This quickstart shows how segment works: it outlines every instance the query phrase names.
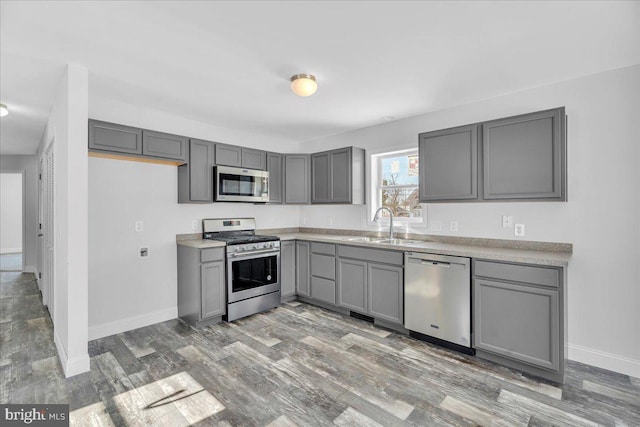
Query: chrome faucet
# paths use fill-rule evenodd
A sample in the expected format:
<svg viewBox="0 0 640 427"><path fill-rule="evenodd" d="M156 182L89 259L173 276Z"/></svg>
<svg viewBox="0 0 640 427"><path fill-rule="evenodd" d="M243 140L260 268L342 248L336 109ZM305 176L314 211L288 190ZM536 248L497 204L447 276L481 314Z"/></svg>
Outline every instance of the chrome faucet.
<svg viewBox="0 0 640 427"><path fill-rule="evenodd" d="M388 211L390 219L389 235L389 239L393 239L394 238L393 225L393 212L389 207L383 206L379 208L376 210L373 220L374 222L378 220L380 211L384 210Z"/></svg>

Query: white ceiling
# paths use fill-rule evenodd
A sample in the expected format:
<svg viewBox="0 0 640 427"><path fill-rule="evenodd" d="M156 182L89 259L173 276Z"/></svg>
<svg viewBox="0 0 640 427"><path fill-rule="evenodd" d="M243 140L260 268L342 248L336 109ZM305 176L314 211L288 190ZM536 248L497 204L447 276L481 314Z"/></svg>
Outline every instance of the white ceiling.
<svg viewBox="0 0 640 427"><path fill-rule="evenodd" d="M640 2L516 2L330 1L235 2L177 1L105 2L0 1L0 100L9 106L11 114L1 120L0 154L26 154L35 152L66 63L81 63L89 69L90 99L102 97L164 111L198 121L301 142L532 87L640 63ZM313 97L298 98L289 91L289 76L298 73L315 73L320 87Z"/></svg>

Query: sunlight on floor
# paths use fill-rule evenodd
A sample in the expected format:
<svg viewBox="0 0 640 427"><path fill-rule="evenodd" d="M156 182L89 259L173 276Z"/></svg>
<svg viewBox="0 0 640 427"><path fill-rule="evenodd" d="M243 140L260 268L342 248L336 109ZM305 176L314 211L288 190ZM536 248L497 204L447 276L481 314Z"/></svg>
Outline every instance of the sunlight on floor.
<svg viewBox="0 0 640 427"><path fill-rule="evenodd" d="M128 426L157 426L186 427L209 417L225 409L224 405L217 400L186 372L182 372L177 374L117 395L113 398L121 416ZM103 403L97 403L74 411L70 414L71 426L113 426L113 422L109 416Z"/></svg>

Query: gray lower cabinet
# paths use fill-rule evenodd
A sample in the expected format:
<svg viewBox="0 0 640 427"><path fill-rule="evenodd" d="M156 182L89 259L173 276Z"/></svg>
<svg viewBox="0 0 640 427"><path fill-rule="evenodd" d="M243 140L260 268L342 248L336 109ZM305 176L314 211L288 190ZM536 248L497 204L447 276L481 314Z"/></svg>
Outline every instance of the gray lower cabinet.
<svg viewBox="0 0 640 427"><path fill-rule="evenodd" d="M282 154L274 153L267 153L266 157L267 161L267 170L269 173L269 203L275 204L279 204L283 203L283 187L284 169L283 165L284 159Z"/></svg>
<svg viewBox="0 0 640 427"><path fill-rule="evenodd" d="M187 144L188 140L186 137L153 131L143 130L142 149L142 155L177 160L185 162L187 159Z"/></svg>
<svg viewBox="0 0 640 427"><path fill-rule="evenodd" d="M566 200L566 158L565 127L565 108L561 108L483 123L483 199L488 200L514 199L537 200Z"/></svg>
<svg viewBox="0 0 640 427"><path fill-rule="evenodd" d="M189 148L188 163L178 167L178 203L213 203L213 167L215 164L215 142L192 139L189 142Z"/></svg>
<svg viewBox="0 0 640 427"><path fill-rule="evenodd" d="M298 295L310 297L310 242L304 241L296 241L296 291Z"/></svg>
<svg viewBox="0 0 640 427"><path fill-rule="evenodd" d="M224 248L210 248L202 249L178 245L178 316L191 325L199 327L220 321L222 316L226 314L225 261Z"/></svg>
<svg viewBox="0 0 640 427"><path fill-rule="evenodd" d="M554 109L419 134L419 159L420 165L419 196L420 202L454 202L541 201L567 201L566 144L566 121L565 108Z"/></svg>
<svg viewBox="0 0 640 427"><path fill-rule="evenodd" d="M294 241L281 241L281 271L280 275L281 287L281 298L285 301L296 295L296 250Z"/></svg>
<svg viewBox="0 0 640 427"><path fill-rule="evenodd" d="M419 134L419 198L421 202L460 200L473 200L478 198L477 170L478 162L478 125L469 125L455 128Z"/></svg>
<svg viewBox="0 0 640 427"><path fill-rule="evenodd" d="M335 305L336 301L336 260L335 256L336 252L335 245L325 243L311 242L310 249L310 297L316 300Z"/></svg>
<svg viewBox="0 0 640 427"><path fill-rule="evenodd" d="M563 268L474 260L473 296L474 344L478 356L511 366L551 380L562 382L564 371L564 346L565 342L564 315Z"/></svg>
<svg viewBox="0 0 640 427"><path fill-rule="evenodd" d="M142 154L142 129L95 120L89 120L89 149L127 154Z"/></svg>
<svg viewBox="0 0 640 427"><path fill-rule="evenodd" d="M263 170L267 170L267 154L265 151L247 148L242 148L241 153L241 166L245 168Z"/></svg>
<svg viewBox="0 0 640 427"><path fill-rule="evenodd" d="M379 319L402 325L404 319L404 282L403 253L399 252L342 245L338 245L337 305Z"/></svg>
<svg viewBox="0 0 640 427"><path fill-rule="evenodd" d="M309 155L303 154L284 154L284 204L310 204L310 159Z"/></svg>
<svg viewBox="0 0 640 427"><path fill-rule="evenodd" d="M364 150L353 147L348 147L339 149L311 154L311 204L365 204L365 195Z"/></svg>
<svg viewBox="0 0 640 427"><path fill-rule="evenodd" d="M242 166L242 147L223 144L218 143L215 148L215 152L216 164L225 166L240 167Z"/></svg>

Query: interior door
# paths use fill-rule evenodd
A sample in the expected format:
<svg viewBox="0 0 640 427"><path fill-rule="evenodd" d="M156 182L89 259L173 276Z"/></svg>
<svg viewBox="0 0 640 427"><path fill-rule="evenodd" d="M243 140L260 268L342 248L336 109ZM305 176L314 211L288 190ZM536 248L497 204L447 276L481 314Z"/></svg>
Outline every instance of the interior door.
<svg viewBox="0 0 640 427"><path fill-rule="evenodd" d="M55 222L54 208L55 196L55 158L54 143L51 143L45 153L45 173L43 177L45 181L43 184L44 190L44 220L42 233L44 241L43 286L43 299L49 310L52 319L54 319L55 305L54 291L55 287L54 278L55 238L54 226Z"/></svg>

